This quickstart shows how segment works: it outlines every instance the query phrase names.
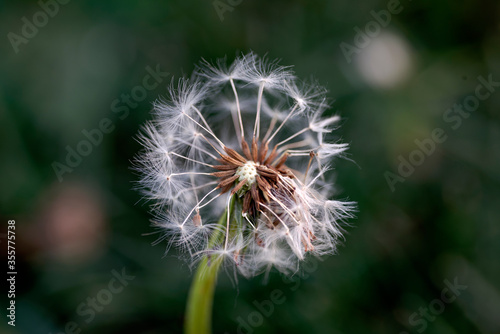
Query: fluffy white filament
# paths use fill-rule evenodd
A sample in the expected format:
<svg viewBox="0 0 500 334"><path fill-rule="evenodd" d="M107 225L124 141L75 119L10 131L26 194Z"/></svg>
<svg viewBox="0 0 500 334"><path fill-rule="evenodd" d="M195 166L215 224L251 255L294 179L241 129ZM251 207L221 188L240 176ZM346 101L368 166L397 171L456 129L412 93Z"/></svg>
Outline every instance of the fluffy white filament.
<svg viewBox="0 0 500 334"><path fill-rule="evenodd" d="M154 224L162 234L160 240L167 240L169 246L179 247L193 264L204 254L221 254L247 277L275 267L284 272L295 272L307 253L318 256L334 253L342 230L339 223L351 217L355 203L330 200L332 185L325 180L331 158L345 153L348 144L332 142L339 116L322 116L328 108L325 98L325 90L317 85L299 82L289 68L261 59L251 53L240 57L227 67L222 60L216 63L202 62L192 79L181 79L177 85L171 84L168 98L155 104L155 121L145 125L139 141L145 147L135 163L142 176L139 185L147 199L153 200ZM270 189L266 194L268 201L261 203L259 211L251 216L241 210L241 197L258 179L257 165L252 160L238 170L235 186L242 181L240 190L221 194L213 166L221 164L217 160L227 147L243 155L241 143L242 138L250 143L254 138L258 145L268 144L270 153L274 147L277 157L287 158L286 165L293 177L279 175L279 187ZM226 210L231 211L222 224L217 223Z"/></svg>

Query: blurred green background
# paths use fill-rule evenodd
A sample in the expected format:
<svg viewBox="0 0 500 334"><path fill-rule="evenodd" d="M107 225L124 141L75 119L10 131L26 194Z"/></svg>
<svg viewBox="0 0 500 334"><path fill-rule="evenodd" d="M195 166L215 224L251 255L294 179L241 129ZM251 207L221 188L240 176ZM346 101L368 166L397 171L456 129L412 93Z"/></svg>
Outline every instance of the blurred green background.
<svg viewBox="0 0 500 334"><path fill-rule="evenodd" d="M1 1L0 86L0 178L1 258L6 261L7 220L16 219L16 327L6 325L7 287L1 292L1 333L181 333L185 303L192 273L173 251L164 256L165 244L151 245L157 236L150 233L148 206L132 188L137 177L130 169L130 162L141 147L134 139L142 122L151 119L152 102L165 94L169 80L190 74L200 58L216 59L227 55L230 62L238 53L252 51L294 66L298 77L318 79L335 101L332 110L344 117L338 136L350 143L349 160L335 160L337 196L358 202L359 210L337 255L308 263L290 282L274 271L265 285L261 276L250 280L239 277L236 286L231 273L221 275L216 292L213 323L214 333L500 333L500 66L500 3L496 1L367 0L361 1L188 1L46 1ZM73 165L56 175L54 161L66 165L68 150L82 150L88 155L70 160ZM158 69L157 85L144 86L144 77ZM443 129L445 141L430 143L434 129ZM86 133L94 133L95 145L85 146ZM463 285L455 297L448 285ZM265 303L280 292L279 304ZM126 276L118 285L113 279L124 272ZM94 130L101 127L108 131L100 137ZM426 143L427 155L415 141ZM109 283L115 284L115 292L110 293ZM464 105L462 113L454 105Z"/></svg>

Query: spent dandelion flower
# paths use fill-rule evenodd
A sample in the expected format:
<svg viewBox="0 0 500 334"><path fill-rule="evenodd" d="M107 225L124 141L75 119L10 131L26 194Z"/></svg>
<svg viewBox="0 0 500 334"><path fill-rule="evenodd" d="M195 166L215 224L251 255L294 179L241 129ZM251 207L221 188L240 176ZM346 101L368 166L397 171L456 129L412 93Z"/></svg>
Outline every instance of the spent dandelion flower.
<svg viewBox="0 0 500 334"><path fill-rule="evenodd" d="M143 176L138 183L146 198L153 201L154 225L169 246L178 247L191 264L201 263L195 280L203 280L222 263L232 266L245 276L253 276L274 268L286 273L296 272L307 255L320 256L334 253L342 234L341 223L352 216L354 203L330 199L334 188L328 178L332 157L343 155L349 145L334 140L333 131L338 127L339 115L323 116L329 107L324 89L316 84L300 82L290 68L260 58L252 53L238 57L229 67L222 61L214 63L202 61L191 79L180 79L177 85L173 82L169 88L169 95L154 105L155 120L145 125L139 139L144 149L137 159L136 166ZM193 295L201 288L193 287ZM188 312L193 318L196 311Z"/></svg>

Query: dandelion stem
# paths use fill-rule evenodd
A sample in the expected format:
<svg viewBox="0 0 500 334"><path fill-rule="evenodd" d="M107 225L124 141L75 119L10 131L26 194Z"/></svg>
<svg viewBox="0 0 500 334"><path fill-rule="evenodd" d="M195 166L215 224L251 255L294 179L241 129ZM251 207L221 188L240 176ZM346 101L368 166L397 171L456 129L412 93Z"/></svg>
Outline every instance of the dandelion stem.
<svg viewBox="0 0 500 334"><path fill-rule="evenodd" d="M185 334L207 334L211 333L211 318L213 302L213 299L218 270L222 261L222 256L218 256L209 258L205 257L201 260L192 283L190 290L186 312L185 325Z"/></svg>
<svg viewBox="0 0 500 334"><path fill-rule="evenodd" d="M214 294L218 270L223 261L223 255L211 256L204 256L199 265L195 274L190 290L187 304L185 322L185 334L211 334L211 320ZM227 211L219 218L218 225L224 227L226 223L227 218L234 219L233 214L235 201L233 196L231 203ZM222 233L222 229L215 229L210 239L208 245L209 249L221 242Z"/></svg>

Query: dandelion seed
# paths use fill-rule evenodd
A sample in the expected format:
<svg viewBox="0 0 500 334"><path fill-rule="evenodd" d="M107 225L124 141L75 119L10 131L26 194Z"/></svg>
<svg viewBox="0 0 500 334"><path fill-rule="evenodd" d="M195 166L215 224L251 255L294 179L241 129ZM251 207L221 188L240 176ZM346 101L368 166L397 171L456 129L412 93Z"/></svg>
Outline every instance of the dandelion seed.
<svg viewBox="0 0 500 334"><path fill-rule="evenodd" d="M322 116L328 108L324 89L315 84L305 84L296 79L290 68L261 59L252 53L241 56L228 67L221 60L214 65L204 60L191 80L181 79L178 86L171 85L168 98L155 104L156 121L145 126L139 141L145 148L137 160L137 167L143 175L139 184L147 198L157 202L153 207L158 218L155 224L163 233L161 239L185 251L192 264L205 255L223 256L246 276L252 276L274 267L284 272L294 272L308 253L317 256L334 253L342 231L340 223L353 216L354 203L330 200L332 186L325 178L331 159L344 153L348 144L331 141L339 116Z"/></svg>

